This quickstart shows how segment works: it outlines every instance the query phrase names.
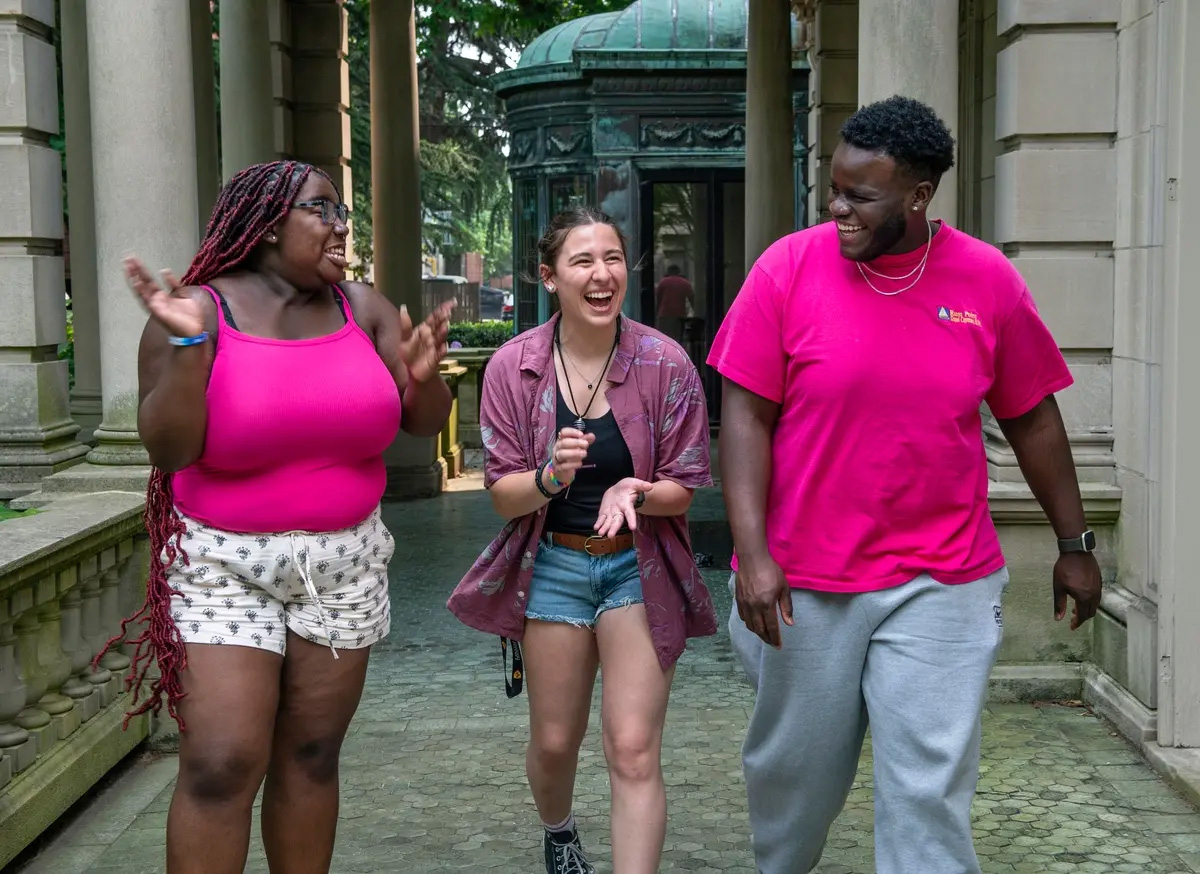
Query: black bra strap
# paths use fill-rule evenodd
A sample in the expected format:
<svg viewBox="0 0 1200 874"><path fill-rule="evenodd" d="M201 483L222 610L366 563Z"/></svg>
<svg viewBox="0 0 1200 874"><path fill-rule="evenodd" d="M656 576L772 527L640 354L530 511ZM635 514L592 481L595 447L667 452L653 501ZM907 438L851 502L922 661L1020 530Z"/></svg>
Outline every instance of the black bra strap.
<svg viewBox="0 0 1200 874"><path fill-rule="evenodd" d="M343 294L339 289L335 287L334 292L335 301L343 318L344 322L348 323L349 321L346 310L346 303Z"/></svg>
<svg viewBox="0 0 1200 874"><path fill-rule="evenodd" d="M231 327L236 331L238 328L226 298L219 290L212 288L217 297L226 322ZM335 289L334 294L335 301L343 319L343 323L348 323L349 319L347 315L346 304L343 295L339 290Z"/></svg>
<svg viewBox="0 0 1200 874"><path fill-rule="evenodd" d="M212 289L217 296L226 323L235 330L238 330L237 326L228 303L224 295L214 288Z"/></svg>

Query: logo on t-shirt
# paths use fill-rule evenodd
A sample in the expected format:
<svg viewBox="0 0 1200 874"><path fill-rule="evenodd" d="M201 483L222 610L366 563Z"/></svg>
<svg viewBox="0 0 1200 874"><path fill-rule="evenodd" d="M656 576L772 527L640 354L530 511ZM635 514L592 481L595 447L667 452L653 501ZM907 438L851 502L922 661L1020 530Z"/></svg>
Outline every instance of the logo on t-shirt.
<svg viewBox="0 0 1200 874"><path fill-rule="evenodd" d="M971 311L960 311L940 305L937 310L937 318L943 321L981 326L982 324L977 314Z"/></svg>

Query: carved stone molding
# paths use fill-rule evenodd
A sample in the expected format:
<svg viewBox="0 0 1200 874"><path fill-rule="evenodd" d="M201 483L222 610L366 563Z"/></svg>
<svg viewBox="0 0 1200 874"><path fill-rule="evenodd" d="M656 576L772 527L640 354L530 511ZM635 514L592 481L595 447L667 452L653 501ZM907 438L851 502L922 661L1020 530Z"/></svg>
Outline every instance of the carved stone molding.
<svg viewBox="0 0 1200 874"><path fill-rule="evenodd" d="M537 145L538 141L538 130L518 130L512 134L510 154L510 164L517 165L527 164L537 159L538 155Z"/></svg>
<svg viewBox="0 0 1200 874"><path fill-rule="evenodd" d="M644 149L742 150L745 146L745 123L737 121L672 120L644 121L640 125L639 146Z"/></svg>
<svg viewBox="0 0 1200 874"><path fill-rule="evenodd" d="M581 156L590 152L591 138L590 128L583 126L564 126L547 129L545 139L546 158L561 158Z"/></svg>
<svg viewBox="0 0 1200 874"><path fill-rule="evenodd" d="M597 94L612 94L655 95L677 93L723 94L730 93L745 93L745 75L742 71L723 75L688 74L684 75L613 75L597 76L592 83L592 91Z"/></svg>

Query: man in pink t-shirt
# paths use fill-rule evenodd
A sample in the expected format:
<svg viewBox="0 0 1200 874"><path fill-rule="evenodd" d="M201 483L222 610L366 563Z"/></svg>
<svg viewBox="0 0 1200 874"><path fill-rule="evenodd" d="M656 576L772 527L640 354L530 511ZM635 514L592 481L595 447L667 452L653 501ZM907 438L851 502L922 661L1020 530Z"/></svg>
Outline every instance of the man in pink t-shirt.
<svg viewBox="0 0 1200 874"><path fill-rule="evenodd" d="M1001 596L1009 578L988 507L988 483L980 409L985 402L1017 455L1023 473L1056 532L1061 555L1053 570L1054 610L1060 620L1074 598L1073 629L1096 613L1102 588L1067 437L1053 394L1071 385L1071 376L1020 275L1000 251L926 215L940 176L953 165L954 139L933 111L915 100L897 97L861 108L846 123L833 159L828 204L834 221L785 237L759 257L716 336L708 361L724 379L720 463L735 549L730 637L758 694L743 750L757 867L761 874L800 874L817 866L828 830L850 790L868 722L872 730L875 776L877 874L961 874L980 871L971 839L970 808L978 774L981 713L1002 630Z"/></svg>

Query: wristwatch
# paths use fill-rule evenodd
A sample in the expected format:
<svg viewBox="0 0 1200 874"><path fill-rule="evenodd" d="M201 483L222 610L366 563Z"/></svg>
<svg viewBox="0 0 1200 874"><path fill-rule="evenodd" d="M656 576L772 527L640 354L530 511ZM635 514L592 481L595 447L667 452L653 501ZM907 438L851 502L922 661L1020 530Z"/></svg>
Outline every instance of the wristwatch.
<svg viewBox="0 0 1200 874"><path fill-rule="evenodd" d="M1058 546L1060 554L1073 553L1090 553L1094 551L1096 547L1096 540L1094 532L1089 529L1084 531L1080 536L1072 538L1058 539Z"/></svg>

